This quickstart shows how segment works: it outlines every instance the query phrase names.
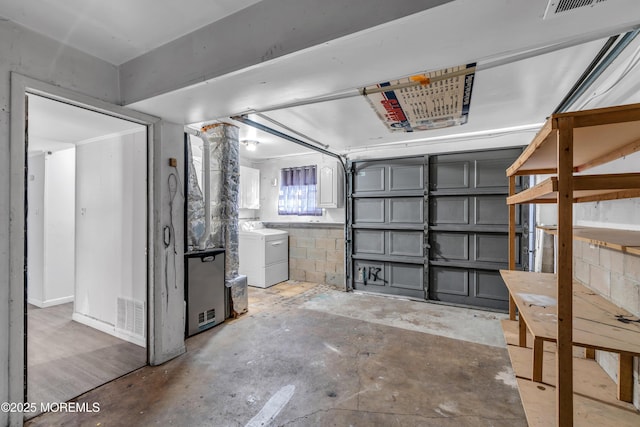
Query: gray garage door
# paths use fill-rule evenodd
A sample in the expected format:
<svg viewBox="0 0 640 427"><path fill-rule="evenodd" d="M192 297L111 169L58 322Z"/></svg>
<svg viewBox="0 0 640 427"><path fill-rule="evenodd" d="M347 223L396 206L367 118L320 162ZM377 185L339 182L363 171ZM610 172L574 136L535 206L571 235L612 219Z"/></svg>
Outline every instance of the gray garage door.
<svg viewBox="0 0 640 427"><path fill-rule="evenodd" d="M351 279L353 288L359 290L480 307L508 309L508 294L497 270L507 267L507 225L508 211L505 200L508 190L505 170L520 153L520 149L491 151L385 160L353 162L351 170L350 191Z"/></svg>
<svg viewBox="0 0 640 427"><path fill-rule="evenodd" d="M404 159L353 163L351 214L353 289L425 299L426 234L425 197L424 191L426 176L425 157Z"/></svg>
<svg viewBox="0 0 640 427"><path fill-rule="evenodd" d="M508 267L508 210L505 199L508 194L508 181L504 171L520 155L520 149L431 156L429 159L429 282L428 299L474 306L508 310L508 292L499 274L499 269ZM523 217L518 209L516 215L518 219L517 264L520 269L521 248L527 248L520 225Z"/></svg>

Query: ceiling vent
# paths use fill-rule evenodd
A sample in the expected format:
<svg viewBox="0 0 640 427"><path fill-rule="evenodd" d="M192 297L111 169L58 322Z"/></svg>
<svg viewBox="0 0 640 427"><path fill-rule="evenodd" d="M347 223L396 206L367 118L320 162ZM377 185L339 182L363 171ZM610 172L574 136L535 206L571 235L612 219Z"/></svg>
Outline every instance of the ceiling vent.
<svg viewBox="0 0 640 427"><path fill-rule="evenodd" d="M555 17L559 15L576 9L588 7L592 7L602 3L606 3L606 0L549 0L543 19L547 19Z"/></svg>

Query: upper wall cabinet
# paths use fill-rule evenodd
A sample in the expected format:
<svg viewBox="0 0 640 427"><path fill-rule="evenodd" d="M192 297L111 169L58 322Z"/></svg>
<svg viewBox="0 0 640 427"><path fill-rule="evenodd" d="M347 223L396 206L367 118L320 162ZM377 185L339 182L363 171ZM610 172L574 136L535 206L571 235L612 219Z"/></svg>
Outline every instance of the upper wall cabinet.
<svg viewBox="0 0 640 427"><path fill-rule="evenodd" d="M240 166L240 173L239 182L240 186L239 195L239 209L260 209L260 170L247 167Z"/></svg>
<svg viewBox="0 0 640 427"><path fill-rule="evenodd" d="M341 166L336 162L329 162L320 164L318 172L318 207L323 208L338 208L343 206L343 176Z"/></svg>

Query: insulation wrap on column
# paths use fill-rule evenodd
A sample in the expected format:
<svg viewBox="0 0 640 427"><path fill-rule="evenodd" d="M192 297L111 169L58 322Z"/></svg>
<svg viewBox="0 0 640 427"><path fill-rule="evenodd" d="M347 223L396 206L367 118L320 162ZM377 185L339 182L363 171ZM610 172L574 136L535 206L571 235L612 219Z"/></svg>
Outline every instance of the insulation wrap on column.
<svg viewBox="0 0 640 427"><path fill-rule="evenodd" d="M226 251L226 259L225 272L226 280L229 281L237 277L239 268L238 237L239 170L239 130L236 126L224 123L207 126L202 129L207 138L211 143L211 150L210 154L212 169L211 177L212 183L211 188L219 190L218 197L211 197L212 209L212 216L211 229L215 245L224 247ZM213 165L217 165L215 172Z"/></svg>
<svg viewBox="0 0 640 427"><path fill-rule="evenodd" d="M187 216L186 220L187 228L187 252L193 251L198 248L199 243L206 231L204 200L203 194L198 183L197 174L194 163L193 154L193 150L190 138L186 145L186 153L188 165L187 172Z"/></svg>

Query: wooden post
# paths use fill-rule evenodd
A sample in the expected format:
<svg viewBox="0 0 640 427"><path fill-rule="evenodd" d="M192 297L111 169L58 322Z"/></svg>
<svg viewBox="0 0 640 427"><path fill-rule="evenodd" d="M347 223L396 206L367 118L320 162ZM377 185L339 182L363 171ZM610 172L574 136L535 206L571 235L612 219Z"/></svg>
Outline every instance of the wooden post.
<svg viewBox="0 0 640 427"><path fill-rule="evenodd" d="M586 347L585 350L585 358L588 359L595 359L595 349L593 348Z"/></svg>
<svg viewBox="0 0 640 427"><path fill-rule="evenodd" d="M618 376L618 394L617 398L622 401L633 403L633 356L625 353L619 353Z"/></svg>
<svg viewBox="0 0 640 427"><path fill-rule="evenodd" d="M526 348L526 344L527 326L521 314L518 318L519 334L519 346L524 348L525 346Z"/></svg>
<svg viewBox="0 0 640 427"><path fill-rule="evenodd" d="M533 350L533 365L532 380L538 382L542 382L543 363L544 349L544 341L538 337L534 337Z"/></svg>
<svg viewBox="0 0 640 427"><path fill-rule="evenodd" d="M508 254L509 270L515 270L516 248L515 242L516 236L515 232L516 228L516 208L515 203L508 206L509 212L508 247ZM509 320L516 320L516 306L512 296L509 294ZM509 178L509 196L515 195L515 176L511 175Z"/></svg>
<svg viewBox="0 0 640 427"><path fill-rule="evenodd" d="M556 399L557 406L556 411L557 423L559 427L573 427L573 366L572 351L573 347L572 328L573 297L572 293L573 271L572 265L573 249L572 223L573 219L573 117L556 118L557 138L557 153L558 187L557 199L558 219L557 274L557 344L556 367L557 376Z"/></svg>

